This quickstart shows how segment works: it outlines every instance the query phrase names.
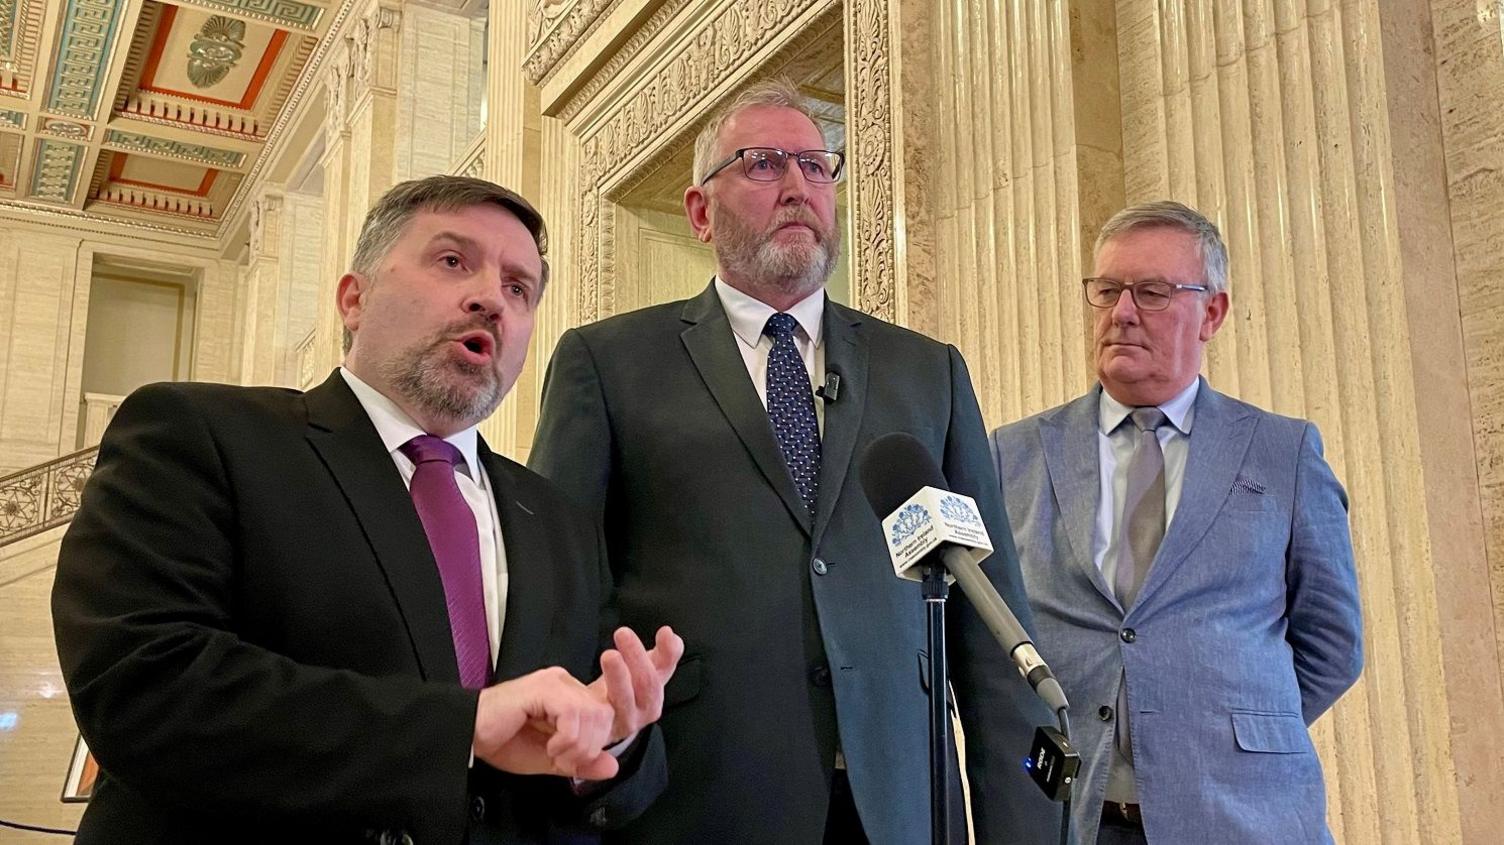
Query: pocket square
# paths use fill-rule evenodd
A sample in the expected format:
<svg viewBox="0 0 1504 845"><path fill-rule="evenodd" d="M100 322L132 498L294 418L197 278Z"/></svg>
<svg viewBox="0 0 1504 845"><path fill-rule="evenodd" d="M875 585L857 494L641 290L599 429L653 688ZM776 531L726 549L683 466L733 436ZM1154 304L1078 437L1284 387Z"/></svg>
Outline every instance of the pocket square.
<svg viewBox="0 0 1504 845"><path fill-rule="evenodd" d="M1254 494L1263 494L1265 491L1265 486L1260 482L1245 476L1238 476L1234 482L1234 487L1248 492Z"/></svg>

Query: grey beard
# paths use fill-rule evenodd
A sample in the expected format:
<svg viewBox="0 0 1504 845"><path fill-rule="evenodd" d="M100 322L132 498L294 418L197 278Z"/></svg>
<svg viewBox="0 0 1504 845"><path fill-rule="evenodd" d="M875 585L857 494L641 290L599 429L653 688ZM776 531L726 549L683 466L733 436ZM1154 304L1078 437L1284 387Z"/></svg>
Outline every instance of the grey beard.
<svg viewBox="0 0 1504 845"><path fill-rule="evenodd" d="M427 415L475 424L489 416L500 403L504 395L499 377L489 368L454 359L443 349L444 340L414 346L382 363L383 375L398 393Z"/></svg>
<svg viewBox="0 0 1504 845"><path fill-rule="evenodd" d="M797 246L782 248L770 238L754 234L741 227L741 222L737 219L729 226L723 226L722 237L714 242L718 263L733 276L759 287L787 295L808 295L828 280L838 261L840 244L840 228L833 226L830 236L807 247Z"/></svg>

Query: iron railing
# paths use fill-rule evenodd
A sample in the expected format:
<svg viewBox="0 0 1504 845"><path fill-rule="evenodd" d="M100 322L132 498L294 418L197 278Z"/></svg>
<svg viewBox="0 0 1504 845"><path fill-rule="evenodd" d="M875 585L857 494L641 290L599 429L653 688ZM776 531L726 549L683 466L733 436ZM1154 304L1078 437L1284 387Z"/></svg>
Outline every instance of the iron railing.
<svg viewBox="0 0 1504 845"><path fill-rule="evenodd" d="M93 446L0 478L0 547L68 523L77 512L83 488L93 470L98 453L98 446Z"/></svg>

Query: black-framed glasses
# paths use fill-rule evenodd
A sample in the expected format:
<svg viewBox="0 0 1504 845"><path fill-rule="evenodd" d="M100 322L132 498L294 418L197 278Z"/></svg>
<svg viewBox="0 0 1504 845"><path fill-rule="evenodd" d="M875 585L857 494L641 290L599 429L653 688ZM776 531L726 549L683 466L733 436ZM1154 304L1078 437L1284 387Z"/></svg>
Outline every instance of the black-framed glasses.
<svg viewBox="0 0 1504 845"><path fill-rule="evenodd" d="M806 180L812 183L827 184L837 182L843 174L845 155L841 152L826 150L807 150L795 152L766 147L749 147L738 149L729 157L715 165L703 178L699 185L705 185L713 177L740 159L747 179L762 182L773 182L782 179L786 171L791 157L798 161L800 170Z"/></svg>
<svg viewBox="0 0 1504 845"><path fill-rule="evenodd" d="M1134 283L1127 283L1108 278L1094 278L1083 278L1083 287L1087 303L1098 308L1110 308L1116 305L1125 289L1129 291L1136 307L1144 311L1161 311L1168 308L1175 293L1181 290L1208 292L1211 287L1200 284L1179 284L1158 280L1147 280Z"/></svg>

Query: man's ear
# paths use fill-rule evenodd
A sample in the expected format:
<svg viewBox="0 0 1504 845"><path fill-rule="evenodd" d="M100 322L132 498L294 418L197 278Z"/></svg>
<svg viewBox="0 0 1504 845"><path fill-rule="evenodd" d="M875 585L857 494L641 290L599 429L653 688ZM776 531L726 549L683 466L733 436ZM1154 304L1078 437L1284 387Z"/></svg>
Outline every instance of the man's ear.
<svg viewBox="0 0 1504 845"><path fill-rule="evenodd" d="M1203 320L1199 334L1200 340L1207 343L1217 332L1227 316L1230 305L1229 295L1224 290L1212 296L1206 304Z"/></svg>
<svg viewBox="0 0 1504 845"><path fill-rule="evenodd" d="M697 240L707 243L712 240L712 229L709 205L708 190L703 186L693 185L686 189L684 196L684 205L687 217L692 230Z"/></svg>
<svg viewBox="0 0 1504 845"><path fill-rule="evenodd" d="M343 275L337 283L336 304L345 328L353 332L358 329L360 318L363 312L364 298L371 285L369 277L352 271Z"/></svg>

